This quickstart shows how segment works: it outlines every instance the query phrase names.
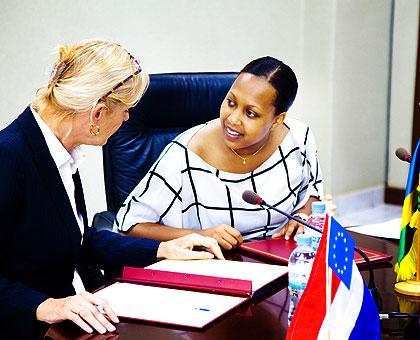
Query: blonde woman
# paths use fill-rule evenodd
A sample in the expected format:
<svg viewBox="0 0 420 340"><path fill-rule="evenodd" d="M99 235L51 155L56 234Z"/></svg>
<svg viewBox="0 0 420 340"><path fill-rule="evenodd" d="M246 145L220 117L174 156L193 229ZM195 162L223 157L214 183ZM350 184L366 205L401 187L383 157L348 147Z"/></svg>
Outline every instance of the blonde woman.
<svg viewBox="0 0 420 340"><path fill-rule="evenodd" d="M194 245L209 247L218 258L224 258L214 239L197 235L162 243L152 240L123 237L117 234L106 231L99 232L87 227L87 218L81 183L77 168L83 159L82 144L102 146L129 116L128 110L138 102L148 85L148 77L142 70L137 60L119 45L99 40L91 40L59 48L59 59L56 63L48 86L19 117L0 133L0 209L2 220L0 238L0 319L2 338L24 339L42 337L49 323L71 320L87 332L97 331L101 333L116 330L111 322L118 322L118 318L106 301L86 292L76 295L72 283L75 266L80 262L96 264L142 266L152 263L158 258L205 258L214 257L212 253L191 251Z"/></svg>

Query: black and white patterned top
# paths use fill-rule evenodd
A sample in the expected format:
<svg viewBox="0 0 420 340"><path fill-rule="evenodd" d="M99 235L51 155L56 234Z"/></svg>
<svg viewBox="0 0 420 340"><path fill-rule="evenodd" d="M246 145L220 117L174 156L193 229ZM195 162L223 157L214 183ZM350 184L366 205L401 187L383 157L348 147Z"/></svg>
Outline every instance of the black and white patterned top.
<svg viewBox="0 0 420 340"><path fill-rule="evenodd" d="M288 221L284 216L274 211L246 203L242 199L243 190L254 190L268 203L290 214L302 207L310 196L323 197L322 177L314 137L308 126L295 118L287 117L284 122L290 130L277 150L260 166L250 173L238 174L221 171L208 164L186 147L189 140L203 125L196 126L179 135L167 146L147 174L140 182L126 200L117 215L114 227L125 232L137 223L148 222L157 223L180 228L205 229L221 224L227 224L239 230L245 239L264 235L271 235Z"/></svg>

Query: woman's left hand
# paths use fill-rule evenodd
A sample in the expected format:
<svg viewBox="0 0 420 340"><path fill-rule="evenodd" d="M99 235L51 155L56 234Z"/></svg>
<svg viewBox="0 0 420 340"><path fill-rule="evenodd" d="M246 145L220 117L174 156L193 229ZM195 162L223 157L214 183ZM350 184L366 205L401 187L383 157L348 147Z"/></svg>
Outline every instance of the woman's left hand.
<svg viewBox="0 0 420 340"><path fill-rule="evenodd" d="M287 240L289 240L294 234L294 241L297 241L297 234L303 233L304 231L304 226L301 224L293 220L289 220L283 227L280 231L273 235L272 238L279 238L283 237Z"/></svg>

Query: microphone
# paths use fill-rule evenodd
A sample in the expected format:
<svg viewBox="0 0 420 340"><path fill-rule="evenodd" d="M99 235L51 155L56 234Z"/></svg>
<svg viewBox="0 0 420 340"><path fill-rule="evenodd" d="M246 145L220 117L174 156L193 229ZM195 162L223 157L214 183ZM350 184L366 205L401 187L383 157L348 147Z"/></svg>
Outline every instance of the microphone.
<svg viewBox="0 0 420 340"><path fill-rule="evenodd" d="M250 190L247 190L242 193L242 199L246 202L250 204L257 205L264 205L295 221L316 231L322 233L321 230L303 221L292 216L287 213L280 210L268 204L256 193ZM368 285L368 288L376 305L378 310L382 310L382 300L377 289L375 285L374 278L373 268L371 263L369 259L360 249L355 247L355 251L361 255L364 259L367 264L369 269L370 277ZM411 156L410 159L411 162Z"/></svg>
<svg viewBox="0 0 420 340"><path fill-rule="evenodd" d="M250 190L245 190L242 195L242 199L246 202L250 204L257 205L264 205L289 218L303 225L320 233L322 233L323 232L319 229L305 222L304 221L294 217L287 213L266 203L258 194Z"/></svg>
<svg viewBox="0 0 420 340"><path fill-rule="evenodd" d="M406 162L411 163L412 159L411 155L408 152L405 148L400 147L395 150L395 152L396 156L401 160Z"/></svg>

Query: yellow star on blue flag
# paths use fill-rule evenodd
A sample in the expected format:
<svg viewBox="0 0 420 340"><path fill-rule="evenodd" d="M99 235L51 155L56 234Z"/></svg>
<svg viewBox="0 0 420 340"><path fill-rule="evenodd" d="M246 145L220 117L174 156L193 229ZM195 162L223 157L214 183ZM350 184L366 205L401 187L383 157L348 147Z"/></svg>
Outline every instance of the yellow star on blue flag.
<svg viewBox="0 0 420 340"><path fill-rule="evenodd" d="M331 225L329 233L328 264L337 276L345 285L349 290L351 281L354 255L355 241L345 229L331 216Z"/></svg>

